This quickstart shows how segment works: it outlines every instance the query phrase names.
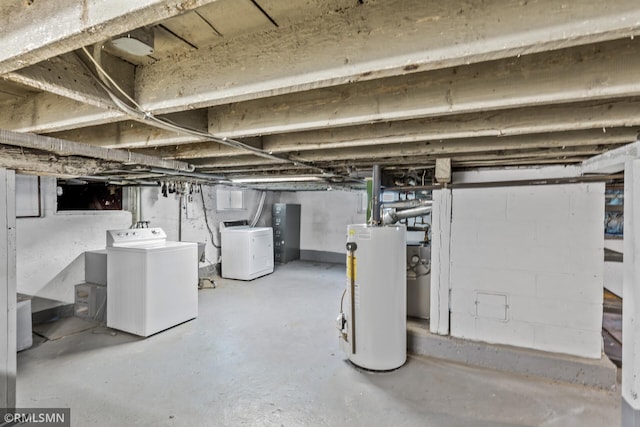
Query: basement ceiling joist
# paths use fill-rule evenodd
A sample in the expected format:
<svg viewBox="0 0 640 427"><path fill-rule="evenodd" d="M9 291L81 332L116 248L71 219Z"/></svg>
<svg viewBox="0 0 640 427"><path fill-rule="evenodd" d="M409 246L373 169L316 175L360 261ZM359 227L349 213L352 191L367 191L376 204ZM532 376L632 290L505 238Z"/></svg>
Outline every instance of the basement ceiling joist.
<svg viewBox="0 0 640 427"><path fill-rule="evenodd" d="M112 0L107 2L99 0L86 0L80 3L74 0L3 2L0 5L0 26L3 30L1 39L3 48L0 52L0 74L4 74L71 51L90 44L103 41L108 38L185 12L210 3L216 0L137 0L133 2L125 0Z"/></svg>
<svg viewBox="0 0 640 427"><path fill-rule="evenodd" d="M640 31L640 11L634 0L617 0L615 6L596 0L560 3L550 0L532 2L494 1L490 2L402 0L386 1L369 1L356 8L356 1L345 1L343 10L281 29L226 41L157 62L141 69L136 78L138 101L147 109L159 113L218 105L412 73L510 57L631 36Z"/></svg>
<svg viewBox="0 0 640 427"><path fill-rule="evenodd" d="M312 174L319 168L346 175L377 163L395 170L432 168L436 158L450 157L454 167L576 163L590 156L638 139L640 124L640 82L635 75L640 63L640 4L635 0L522 1L340 0L201 0L190 2L147 0L133 4L112 1L108 12L95 0L79 4L67 1L0 4L1 43L8 46L0 55L0 129L37 133L99 147L125 149L155 157L194 164L199 171L223 172L230 178L243 174ZM100 49L101 63L116 82L145 112L221 138L230 138L281 158L268 159L197 136L150 126L140 115L135 119L119 110L88 69L81 47ZM155 52L147 57L133 57L116 50L108 38L144 25L156 34ZM15 46L19 35L24 47Z"/></svg>
<svg viewBox="0 0 640 427"><path fill-rule="evenodd" d="M637 78L636 69L640 68L640 38L575 48L528 56L370 81L235 104L209 109L209 131L219 136L232 138L351 125L483 111L544 105L590 100L611 99L640 95L640 82Z"/></svg>
<svg viewBox="0 0 640 427"><path fill-rule="evenodd" d="M113 103L95 80L77 56L73 54L66 54L59 57L51 58L43 62L18 71L6 74L5 78L10 81L53 94L104 109L116 109ZM106 61L111 62L114 66L105 65L113 76L118 79L121 85L131 93L134 74L134 69L130 64L126 64L121 61Z"/></svg>
<svg viewBox="0 0 640 427"><path fill-rule="evenodd" d="M241 139L247 144L276 153L366 146L412 142L497 136L523 135L531 133L559 132L586 129L598 129L605 133L612 127L623 127L640 126L640 101L636 97L608 102L597 101L464 114L422 119L386 122L303 132L295 132ZM133 122L123 122L50 134L54 137L110 148L135 149L140 152L178 159L227 156L246 154L240 150L207 142L199 143L195 138ZM172 120L203 130L207 115L201 110L199 116L194 113L170 115Z"/></svg>
<svg viewBox="0 0 640 427"><path fill-rule="evenodd" d="M526 110L521 120L529 118L532 126L548 126L546 119L558 121L560 117L546 113L549 106L559 109L558 104L589 100L613 100L640 94L640 84L637 80L635 70L640 67L640 40L623 40L613 42L506 60L340 86L330 89L322 89L209 109L209 131L220 137L236 138L358 125L383 121L394 121L491 110L497 111L530 106L544 106L538 114L544 117L532 119ZM137 131L111 127L109 137L114 141L131 141L118 148L130 148L149 145L148 135L128 135ZM202 127L202 114L184 112L181 120L190 126ZM85 135L73 136L73 131L55 136L101 145ZM501 127L510 127L512 121L517 119L512 113ZM157 145L177 142L161 137ZM606 110L602 113L612 118L613 114ZM591 122L593 111L587 111ZM603 127L611 125L601 120ZM8 110L6 117L14 117ZM102 131L94 134L105 135Z"/></svg>
<svg viewBox="0 0 640 427"><path fill-rule="evenodd" d="M611 128L605 132L601 129L597 129L552 133L529 134L498 137L494 136L445 140L424 141L390 144L379 144L363 149L363 147L351 147L332 149L321 149L292 152L293 158L308 162L330 162L335 159L340 163L344 159L373 159L398 156L436 155L442 157L452 156L463 153L504 152L512 150L531 149L560 148L569 152L585 147L596 146L618 145L635 141L638 133L639 128ZM230 156L219 152L217 145L211 144L210 150L197 143L198 148L196 152L189 152L190 145L177 147L185 149L174 154L171 149L156 150L165 159L187 159L200 167L226 166L231 165L235 166L252 161L245 155ZM142 153L152 154L155 150L137 150ZM264 164L263 160L256 157L257 164Z"/></svg>
<svg viewBox="0 0 640 427"><path fill-rule="evenodd" d="M0 129L0 167L11 169L26 173L63 176L84 176L91 175L125 167L142 167L150 169L163 170L170 174L187 176L193 172L193 166L180 161L168 160L142 154L107 148L89 146L84 144L37 135L18 133ZM212 175L211 180L215 179Z"/></svg>
<svg viewBox="0 0 640 427"><path fill-rule="evenodd" d="M258 38L254 36L241 37L208 48L169 57L140 68L136 74L135 92L139 102L144 108L157 114L237 102L373 79L485 61L564 47L617 38L637 32L640 25L640 15L634 2L623 2L615 7L605 7L602 2L586 1L561 6L552 1L529 2L524 6L509 2L492 2L489 10L463 2L448 2L445 10L431 2L413 0L410 5L401 0L389 2L371 2L362 7L347 8L345 12L327 15L316 23L299 28L295 26L269 32ZM399 34L393 22L402 22L410 31ZM501 24L490 26L482 21L488 16ZM468 40L469 28L473 29L474 40ZM537 22L533 18L537 15L545 18ZM585 28L585 18L593 28ZM451 11L465 13L450 16ZM240 137L225 134L222 128L221 136ZM19 131L37 130L12 128ZM535 28L544 25L545 31ZM354 57L344 58L350 52Z"/></svg>

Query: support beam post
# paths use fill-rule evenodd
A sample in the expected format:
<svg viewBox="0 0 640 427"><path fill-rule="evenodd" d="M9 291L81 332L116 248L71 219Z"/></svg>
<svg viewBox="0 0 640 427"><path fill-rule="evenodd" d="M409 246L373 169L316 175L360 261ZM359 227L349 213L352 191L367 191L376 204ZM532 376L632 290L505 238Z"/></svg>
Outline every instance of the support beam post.
<svg viewBox="0 0 640 427"><path fill-rule="evenodd" d="M432 220L431 281L430 324L430 329L433 334L448 335L450 328L449 322L450 276L451 221L452 215L452 190L448 188L433 191Z"/></svg>
<svg viewBox="0 0 640 427"><path fill-rule="evenodd" d="M16 374L17 370L16 353L17 336L16 331L16 248L15 221L15 171L0 169L0 408L14 408L16 404Z"/></svg>
<svg viewBox="0 0 640 427"><path fill-rule="evenodd" d="M624 344L622 352L622 427L635 427L640 426L640 249L636 243L640 241L640 160L630 158L624 163L625 175L624 198L624 233L623 288L623 340Z"/></svg>

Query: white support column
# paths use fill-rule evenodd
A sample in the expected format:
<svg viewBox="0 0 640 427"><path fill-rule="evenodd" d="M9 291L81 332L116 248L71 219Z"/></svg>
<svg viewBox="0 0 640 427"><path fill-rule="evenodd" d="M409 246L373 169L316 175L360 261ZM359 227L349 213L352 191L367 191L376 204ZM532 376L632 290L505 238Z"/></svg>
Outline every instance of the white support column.
<svg viewBox="0 0 640 427"><path fill-rule="evenodd" d="M15 200L15 171L0 169L0 408L14 408L16 403L16 271Z"/></svg>
<svg viewBox="0 0 640 427"><path fill-rule="evenodd" d="M433 191L432 226L431 279L430 324L430 332L443 335L449 335L449 309L450 287L450 256L451 234L452 196L452 191L448 188Z"/></svg>
<svg viewBox="0 0 640 427"><path fill-rule="evenodd" d="M636 242L640 242L640 160L631 159L625 162L624 208L624 250L623 273L623 332L622 405L622 427L640 426L640 247L636 247Z"/></svg>

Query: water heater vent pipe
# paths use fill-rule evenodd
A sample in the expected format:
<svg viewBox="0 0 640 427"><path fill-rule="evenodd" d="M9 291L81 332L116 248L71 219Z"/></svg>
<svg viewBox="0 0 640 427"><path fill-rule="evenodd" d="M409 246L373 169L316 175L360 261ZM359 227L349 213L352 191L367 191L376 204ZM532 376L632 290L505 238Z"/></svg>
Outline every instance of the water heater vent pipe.
<svg viewBox="0 0 640 427"><path fill-rule="evenodd" d="M380 204L381 182L381 169L380 165L374 165L372 173L372 208L371 219L372 225L376 226L381 224L381 213L380 215L381 208Z"/></svg>
<svg viewBox="0 0 640 427"><path fill-rule="evenodd" d="M432 206L428 205L429 206L422 206L414 208L398 211L389 211L384 214L383 223L386 224L394 224L402 219L411 218L426 215L432 211Z"/></svg>

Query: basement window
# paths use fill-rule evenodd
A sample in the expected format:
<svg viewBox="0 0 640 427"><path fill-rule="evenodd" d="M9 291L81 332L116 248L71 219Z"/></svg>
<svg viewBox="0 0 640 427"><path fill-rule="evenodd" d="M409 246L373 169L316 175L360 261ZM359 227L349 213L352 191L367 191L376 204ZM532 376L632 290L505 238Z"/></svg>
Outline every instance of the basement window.
<svg viewBox="0 0 640 427"><path fill-rule="evenodd" d="M35 176L16 174L15 179L15 192L16 196L15 200L16 206L16 218L26 218L41 217L41 204L40 181L39 177Z"/></svg>
<svg viewBox="0 0 640 427"><path fill-rule="evenodd" d="M113 185L106 185L103 183L89 183L77 180L70 180L68 181L58 180L56 189L57 197L57 211L83 211L106 210L122 210L122 187Z"/></svg>

